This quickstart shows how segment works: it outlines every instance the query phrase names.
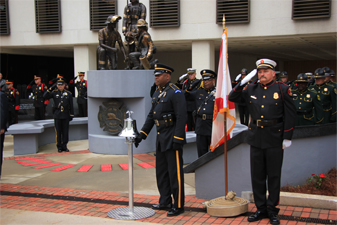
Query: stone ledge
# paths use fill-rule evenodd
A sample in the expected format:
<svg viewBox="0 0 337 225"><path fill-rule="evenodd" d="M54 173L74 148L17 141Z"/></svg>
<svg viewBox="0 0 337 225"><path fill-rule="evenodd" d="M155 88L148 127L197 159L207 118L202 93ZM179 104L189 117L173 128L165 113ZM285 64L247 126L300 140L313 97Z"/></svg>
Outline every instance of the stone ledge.
<svg viewBox="0 0 337 225"><path fill-rule="evenodd" d="M336 210L337 204L337 197L320 195L306 194L287 192L281 192L280 195L280 205L292 206L297 207L305 207L314 208L325 209ZM254 202L252 191L243 191L241 194L242 198L244 198L250 201L250 202Z"/></svg>

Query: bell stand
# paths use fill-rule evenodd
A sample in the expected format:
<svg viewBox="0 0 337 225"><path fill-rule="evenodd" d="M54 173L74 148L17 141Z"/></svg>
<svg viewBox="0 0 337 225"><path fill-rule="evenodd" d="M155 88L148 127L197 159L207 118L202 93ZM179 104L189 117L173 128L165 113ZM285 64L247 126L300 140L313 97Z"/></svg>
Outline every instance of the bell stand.
<svg viewBox="0 0 337 225"><path fill-rule="evenodd" d="M132 133L131 135L128 131L133 131L131 115L132 112L127 111L127 115L129 112L129 118L125 119L124 129L126 132L119 136L123 136L126 138L126 142L128 145L128 159L129 181L129 207L116 208L116 209L111 210L106 214L110 217L116 219L129 220L133 220L145 218L149 217L155 214L155 211L149 208L143 207L134 207L133 201L134 199L134 186L133 181L134 183L133 174L133 145L135 137L136 136Z"/></svg>

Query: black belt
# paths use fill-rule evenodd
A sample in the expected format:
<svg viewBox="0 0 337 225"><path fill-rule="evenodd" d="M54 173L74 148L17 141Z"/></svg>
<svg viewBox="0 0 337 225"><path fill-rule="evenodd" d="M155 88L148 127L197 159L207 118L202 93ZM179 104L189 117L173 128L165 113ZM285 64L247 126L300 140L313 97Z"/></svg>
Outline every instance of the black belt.
<svg viewBox="0 0 337 225"><path fill-rule="evenodd" d="M198 117L201 117L203 121L204 120L209 119L213 119L213 115L209 115L205 114L199 115L198 113Z"/></svg>
<svg viewBox="0 0 337 225"><path fill-rule="evenodd" d="M266 127L274 125L278 123L281 123L283 120L283 118L278 118L280 119L270 120L263 120L259 119L257 120L253 120L253 124L256 124L258 128L259 127L266 126Z"/></svg>
<svg viewBox="0 0 337 225"><path fill-rule="evenodd" d="M308 110L302 111L297 111L297 115L306 115L311 113L312 111L312 109Z"/></svg>

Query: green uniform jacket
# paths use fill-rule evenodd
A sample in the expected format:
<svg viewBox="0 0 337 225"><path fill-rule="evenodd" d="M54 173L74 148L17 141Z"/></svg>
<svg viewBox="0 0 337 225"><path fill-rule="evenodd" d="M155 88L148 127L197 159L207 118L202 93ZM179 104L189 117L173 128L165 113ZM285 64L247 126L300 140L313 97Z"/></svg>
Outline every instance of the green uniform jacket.
<svg viewBox="0 0 337 225"><path fill-rule="evenodd" d="M292 90L293 98L296 107L297 115L296 122L296 126L309 125L313 125L317 123L321 123L323 119L324 118L319 118L318 115L317 111L321 112L323 110L316 91L307 88L307 89L301 92L298 89Z"/></svg>

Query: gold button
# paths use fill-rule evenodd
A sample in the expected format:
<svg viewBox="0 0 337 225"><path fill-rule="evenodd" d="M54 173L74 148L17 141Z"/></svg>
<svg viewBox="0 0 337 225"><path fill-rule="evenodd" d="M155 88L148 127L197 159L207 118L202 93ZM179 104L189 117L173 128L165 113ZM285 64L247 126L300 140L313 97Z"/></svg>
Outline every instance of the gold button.
<svg viewBox="0 0 337 225"><path fill-rule="evenodd" d="M302 98L299 99L302 100Z"/></svg>
<svg viewBox="0 0 337 225"><path fill-rule="evenodd" d="M301 104L301 103L302 102L298 103Z"/></svg>
<svg viewBox="0 0 337 225"><path fill-rule="evenodd" d="M278 104L277 102L276 105Z"/></svg>
<svg viewBox="0 0 337 225"><path fill-rule="evenodd" d="M264 108L264 105L262 105L261 108Z"/></svg>
<svg viewBox="0 0 337 225"><path fill-rule="evenodd" d="M263 95L263 98L265 98L265 95Z"/></svg>
<svg viewBox="0 0 337 225"><path fill-rule="evenodd" d="M156 133L159 134L160 134L160 132Z"/></svg>
<svg viewBox="0 0 337 225"><path fill-rule="evenodd" d="M261 118L264 118L263 114L262 116L261 114Z"/></svg>
<svg viewBox="0 0 337 225"><path fill-rule="evenodd" d="M264 89L267 89L267 87L264 87Z"/></svg>
<svg viewBox="0 0 337 225"><path fill-rule="evenodd" d="M155 110L154 113L155 114L156 114Z"/></svg>
<svg viewBox="0 0 337 225"><path fill-rule="evenodd" d="M301 107L298 108L301 109Z"/></svg>
<svg viewBox="0 0 337 225"><path fill-rule="evenodd" d="M280 129L277 131L282 131Z"/></svg>
<svg viewBox="0 0 337 225"><path fill-rule="evenodd" d="M203 110L206 110L204 107Z"/></svg>
<svg viewBox="0 0 337 225"><path fill-rule="evenodd" d="M262 125L261 128L264 128Z"/></svg>
<svg viewBox="0 0 337 225"><path fill-rule="evenodd" d="M205 106L207 103L206 101Z"/></svg>
<svg viewBox="0 0 337 225"><path fill-rule="evenodd" d="M320 91L317 92L320 93Z"/></svg>

